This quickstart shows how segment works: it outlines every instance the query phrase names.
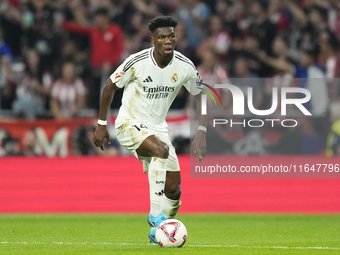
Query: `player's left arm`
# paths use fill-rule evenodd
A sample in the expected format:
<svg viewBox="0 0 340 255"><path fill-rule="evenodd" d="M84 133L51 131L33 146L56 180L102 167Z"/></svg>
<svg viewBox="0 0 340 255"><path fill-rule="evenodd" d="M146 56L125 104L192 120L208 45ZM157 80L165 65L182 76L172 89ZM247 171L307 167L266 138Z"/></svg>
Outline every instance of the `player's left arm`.
<svg viewBox="0 0 340 255"><path fill-rule="evenodd" d="M184 87L189 91L191 95L195 97L196 102L196 106L198 117L198 127L204 127L197 130L197 131L192 144L195 154L198 154L200 163L206 155L207 150L206 147L206 135L207 119L207 115L202 115L201 110L201 96L202 90L197 87L202 85L202 80L198 72L191 61L191 67L187 70L188 78L186 83L184 83ZM206 130L200 130L204 128ZM193 81L194 78L194 83Z"/></svg>
<svg viewBox="0 0 340 255"><path fill-rule="evenodd" d="M197 153L199 157L199 162L200 162L205 158L207 150L206 147L206 131L201 130L197 130L197 132L194 139L192 144L194 149L194 153ZM198 126L208 127L207 126L207 115L202 115L201 112L201 93L195 96L197 113L198 115Z"/></svg>

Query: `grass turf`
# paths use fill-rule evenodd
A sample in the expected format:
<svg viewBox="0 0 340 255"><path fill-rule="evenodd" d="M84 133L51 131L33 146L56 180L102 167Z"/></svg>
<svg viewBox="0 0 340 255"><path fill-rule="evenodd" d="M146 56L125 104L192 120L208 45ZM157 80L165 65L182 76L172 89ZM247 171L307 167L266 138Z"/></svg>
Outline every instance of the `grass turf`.
<svg viewBox="0 0 340 255"><path fill-rule="evenodd" d="M13 254L17 255L26 254L34 255L75 254L89 255L106 254L189 254L305 254L340 254L340 215L181 215L177 218L184 223L188 230L188 240L184 247L179 249L169 249L161 248L155 245L149 245L147 236L149 229L146 220L146 215L0 215L0 255Z"/></svg>

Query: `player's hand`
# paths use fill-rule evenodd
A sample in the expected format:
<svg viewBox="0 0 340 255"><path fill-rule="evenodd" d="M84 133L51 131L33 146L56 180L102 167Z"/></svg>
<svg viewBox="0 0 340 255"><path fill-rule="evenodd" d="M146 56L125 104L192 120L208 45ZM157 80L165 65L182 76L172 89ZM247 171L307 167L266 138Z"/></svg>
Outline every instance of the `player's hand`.
<svg viewBox="0 0 340 255"><path fill-rule="evenodd" d="M200 162L205 158L206 154L206 132L201 130L198 130L194 139L193 143L192 143L195 155L197 153L199 157L199 162Z"/></svg>
<svg viewBox="0 0 340 255"><path fill-rule="evenodd" d="M104 139L106 138L108 144L111 144L110 137L108 130L106 126L107 125L99 125L99 123L95 131L93 139L93 143L94 143L96 147L100 147L102 151L103 149L104 151Z"/></svg>

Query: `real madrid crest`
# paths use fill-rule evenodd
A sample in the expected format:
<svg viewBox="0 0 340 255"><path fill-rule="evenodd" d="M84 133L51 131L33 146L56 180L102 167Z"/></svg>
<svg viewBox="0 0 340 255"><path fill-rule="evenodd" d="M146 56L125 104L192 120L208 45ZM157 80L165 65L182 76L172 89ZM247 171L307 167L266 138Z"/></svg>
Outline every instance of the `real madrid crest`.
<svg viewBox="0 0 340 255"><path fill-rule="evenodd" d="M175 72L171 78L171 82L174 83L178 81L178 79L177 72L176 74Z"/></svg>

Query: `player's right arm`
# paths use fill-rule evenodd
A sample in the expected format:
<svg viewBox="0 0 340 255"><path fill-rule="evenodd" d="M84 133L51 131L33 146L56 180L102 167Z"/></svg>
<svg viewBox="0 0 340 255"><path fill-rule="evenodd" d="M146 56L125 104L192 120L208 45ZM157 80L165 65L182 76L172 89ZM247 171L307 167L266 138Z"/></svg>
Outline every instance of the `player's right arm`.
<svg viewBox="0 0 340 255"><path fill-rule="evenodd" d="M115 91L129 83L131 72L127 69L128 64L132 64L133 58L136 55L132 55L124 61L109 78L106 83L103 90L101 98L99 116L99 120L107 120L108 111L113 99ZM96 146L104 150L104 146L103 145L105 137L110 145L109 133L107 129L106 125L102 125L98 124L96 131L95 130L93 141Z"/></svg>
<svg viewBox="0 0 340 255"><path fill-rule="evenodd" d="M108 111L113 99L115 91L119 89L116 85L116 84L112 82L111 78L109 78L106 83L103 90L100 104L99 119L102 120L107 120L107 117ZM110 137L108 130L106 125L102 125L98 124L96 130L94 134L93 143L94 141L95 146L100 147L103 151L104 149L104 139L106 138L108 143L110 144L111 142L109 137Z"/></svg>

